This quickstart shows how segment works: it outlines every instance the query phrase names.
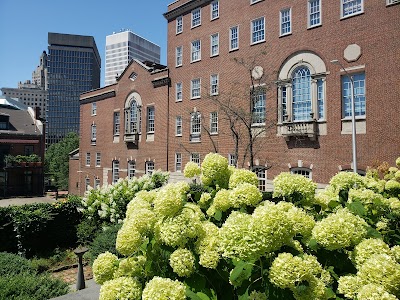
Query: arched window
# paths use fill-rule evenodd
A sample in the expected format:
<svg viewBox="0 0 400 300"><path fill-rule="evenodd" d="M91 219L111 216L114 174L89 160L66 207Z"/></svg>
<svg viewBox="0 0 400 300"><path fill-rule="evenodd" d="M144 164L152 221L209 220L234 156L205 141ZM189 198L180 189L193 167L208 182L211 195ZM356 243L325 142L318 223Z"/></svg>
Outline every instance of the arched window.
<svg viewBox="0 0 400 300"><path fill-rule="evenodd" d="M292 117L293 121L302 121L309 120L310 118L312 104L311 95L311 81L310 70L304 66L300 66L293 71L292 80L292 88L293 92L292 105Z"/></svg>
<svg viewBox="0 0 400 300"><path fill-rule="evenodd" d="M125 135L124 140L127 142L136 142L141 132L141 113L142 103L141 98L139 94L134 92L129 95L125 103L124 114L125 112Z"/></svg>

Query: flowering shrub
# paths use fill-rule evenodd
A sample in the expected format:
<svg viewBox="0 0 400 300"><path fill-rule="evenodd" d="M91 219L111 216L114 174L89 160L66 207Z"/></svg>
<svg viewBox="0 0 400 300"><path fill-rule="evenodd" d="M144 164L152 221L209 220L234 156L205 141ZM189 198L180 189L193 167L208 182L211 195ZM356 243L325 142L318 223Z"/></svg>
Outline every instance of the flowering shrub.
<svg viewBox="0 0 400 300"><path fill-rule="evenodd" d="M197 163L193 162L189 162L185 165L184 172L184 176L188 178L192 178L196 176L200 175L201 171L201 170Z"/></svg>
<svg viewBox="0 0 400 300"><path fill-rule="evenodd" d="M400 295L400 201L393 188L385 188L389 181L396 181L397 170L391 169L384 173L371 169L366 177L344 172L335 175L326 189L315 196L316 184L302 176L283 173L275 178L274 198L265 202L257 188L257 176L250 171L228 168L226 159L216 154L209 154L200 168L195 164L188 164L184 174L190 177L199 177L203 184L171 183L158 189L135 192L126 208L126 214L116 239L116 247L121 259L110 253L101 254L94 263L93 270L96 281L102 284L101 299L190 299L194 300L239 299L267 300L354 299L398 299Z"/></svg>

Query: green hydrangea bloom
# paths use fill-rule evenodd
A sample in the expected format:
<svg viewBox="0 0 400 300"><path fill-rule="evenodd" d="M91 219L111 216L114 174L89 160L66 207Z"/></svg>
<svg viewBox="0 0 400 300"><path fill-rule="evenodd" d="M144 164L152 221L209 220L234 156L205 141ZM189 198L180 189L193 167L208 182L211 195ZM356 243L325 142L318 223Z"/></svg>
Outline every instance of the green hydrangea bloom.
<svg viewBox="0 0 400 300"><path fill-rule="evenodd" d="M338 291L346 297L351 299L355 299L356 295L357 297L358 292L362 286L363 285L361 280L358 276L354 275L348 275L346 276L341 276L338 281Z"/></svg>
<svg viewBox="0 0 400 300"><path fill-rule="evenodd" d="M168 278L162 278L156 276L146 284L142 294L142 300L168 299L169 300L186 300L186 289L183 283L182 283L177 280L174 281Z"/></svg>
<svg viewBox="0 0 400 300"><path fill-rule="evenodd" d="M201 174L201 170L198 164L194 162L189 162L185 165L184 172L184 176L187 178L192 178Z"/></svg>
<svg viewBox="0 0 400 300"><path fill-rule="evenodd" d="M369 238L371 239L366 239L359 243L354 249L353 254L352 252L352 257L356 264L356 266L360 266L373 255L376 254L384 254L391 255L391 252L389 247L383 240L379 239Z"/></svg>
<svg viewBox="0 0 400 300"><path fill-rule="evenodd" d="M202 173L202 180L203 184L208 185L212 184L220 187L218 188L227 188L229 180L230 173L228 169L228 160L224 157L219 154L213 153L208 153L205 157L202 163L201 169Z"/></svg>
<svg viewBox="0 0 400 300"><path fill-rule="evenodd" d="M396 160L396 164L400 169L400 158L399 156Z"/></svg>
<svg viewBox="0 0 400 300"><path fill-rule="evenodd" d="M126 215L127 218L129 218L135 210L142 209L151 209L151 204L141 198L137 197L136 197L130 201L127 206Z"/></svg>
<svg viewBox="0 0 400 300"><path fill-rule="evenodd" d="M386 205L391 209L394 214L399 215L400 215L400 199L398 198L392 197L390 198L385 200Z"/></svg>
<svg viewBox="0 0 400 300"><path fill-rule="evenodd" d="M205 208L208 207L212 199L212 197L210 193L204 192L201 196L198 202L198 204L201 208Z"/></svg>
<svg viewBox="0 0 400 300"><path fill-rule="evenodd" d="M131 277L120 277L106 282L101 286L100 291L99 300L117 300L122 299L137 300L141 300L142 289L141 284L135 279Z"/></svg>
<svg viewBox="0 0 400 300"><path fill-rule="evenodd" d="M229 200L231 207L238 208L248 206L256 206L262 199L262 195L257 186L253 185L249 183L242 183L237 185L236 186L236 187L231 190L229 196Z"/></svg>
<svg viewBox="0 0 400 300"><path fill-rule="evenodd" d="M362 188L358 189L350 189L348 195L348 202L350 203L356 201L360 201L362 204L367 205L372 205L376 206L383 205L384 203L384 197L380 194L374 192L374 191L367 189Z"/></svg>
<svg viewBox="0 0 400 300"><path fill-rule="evenodd" d="M360 288L360 289L357 296L357 299L362 300L398 300L398 299L395 295L388 293L382 286L375 284L371 283L366 285Z"/></svg>
<svg viewBox="0 0 400 300"><path fill-rule="evenodd" d="M288 172L284 172L274 178L273 182L274 186L274 190L273 197L282 197L288 201L297 201L301 200L307 202L305 203L311 204L315 196L316 184L312 180L301 175L296 174L292 174Z"/></svg>
<svg viewBox="0 0 400 300"><path fill-rule="evenodd" d="M129 215L127 212L127 217L124 222L127 223L127 222L132 223L128 226L132 227L135 227L138 231L139 233L144 234L145 234L152 231L157 218L156 214L151 210L142 208L143 209L137 209L129 212Z"/></svg>
<svg viewBox="0 0 400 300"><path fill-rule="evenodd" d="M396 195L400 194L400 182L399 182L395 180L390 180L386 182L385 186L385 190L389 193Z"/></svg>
<svg viewBox="0 0 400 300"><path fill-rule="evenodd" d="M196 251L199 256L199 264L206 268L215 269L217 266L221 257L220 243L219 238L219 228L213 223L208 221L202 222L202 229L196 242Z"/></svg>
<svg viewBox="0 0 400 300"><path fill-rule="evenodd" d="M326 210L329 206L330 201L338 202L339 204L339 197L337 193L335 193L335 192L331 186L327 186L324 190L321 190L317 192L313 200L313 204L318 205L320 206L322 210Z"/></svg>
<svg viewBox="0 0 400 300"><path fill-rule="evenodd" d="M400 245L395 245L397 246L393 246L391 249L392 256L393 256L398 263L400 263Z"/></svg>
<svg viewBox="0 0 400 300"><path fill-rule="evenodd" d="M233 169L233 173L231 175L229 179L229 188L232 189L236 187L238 185L244 183L248 183L258 187L258 180L257 175L253 172L249 170L243 169Z"/></svg>
<svg viewBox="0 0 400 300"><path fill-rule="evenodd" d="M118 264L118 257L115 255L109 252L105 252L105 253L100 254L95 260L92 267L93 271L94 280L99 284L102 284L107 281L113 279L114 272L117 270Z"/></svg>
<svg viewBox="0 0 400 300"><path fill-rule="evenodd" d="M268 300L268 299L265 293L260 292L253 290L250 294L248 300Z"/></svg>
<svg viewBox="0 0 400 300"><path fill-rule="evenodd" d="M171 267L172 267L173 271L181 277L189 277L195 270L195 258L193 254L190 250L181 248L174 251L170 256L169 262Z"/></svg>
<svg viewBox="0 0 400 300"><path fill-rule="evenodd" d="M114 274L114 278L125 277L123 276L130 277L139 277L143 276L145 263L146 263L146 257L142 255L138 255L140 256L135 256L123 259L120 260L118 268L115 272Z"/></svg>
<svg viewBox="0 0 400 300"><path fill-rule="evenodd" d="M367 235L367 223L361 218L352 214L346 207L341 209L318 222L316 224L312 231L313 238L321 245L328 250L332 250L341 249L356 245Z"/></svg>
<svg viewBox="0 0 400 300"><path fill-rule="evenodd" d="M165 186L159 190L155 199L154 200L154 210L158 215L171 217L177 214L182 208L185 202L187 197L186 193L187 193L189 189L189 185L184 182L180 182L176 183L171 183Z"/></svg>
<svg viewBox="0 0 400 300"><path fill-rule="evenodd" d="M217 210L222 211L222 212L227 210L231 207L231 203L229 199L230 195L230 191L229 190L221 189L216 194L213 200L212 204L206 212L208 216L213 216Z"/></svg>
<svg viewBox="0 0 400 300"><path fill-rule="evenodd" d="M361 175L353 172L339 172L339 173L332 177L329 183L337 195L340 191L344 190L347 191L352 188L359 188L365 186L364 179Z"/></svg>
<svg viewBox="0 0 400 300"><path fill-rule="evenodd" d="M120 230L118 232L116 240L116 248L118 252L126 256L129 256L137 252L139 248L144 241L144 237L141 235L134 222L130 222L129 220L124 223Z"/></svg>

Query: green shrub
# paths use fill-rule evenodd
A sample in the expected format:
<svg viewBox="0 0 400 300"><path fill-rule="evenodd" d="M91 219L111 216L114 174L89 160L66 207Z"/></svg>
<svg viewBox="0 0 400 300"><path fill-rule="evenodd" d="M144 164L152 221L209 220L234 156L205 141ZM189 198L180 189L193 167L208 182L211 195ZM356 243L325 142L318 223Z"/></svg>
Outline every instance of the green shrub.
<svg viewBox="0 0 400 300"><path fill-rule="evenodd" d="M35 268L32 265L30 261L25 258L18 255L4 252L0 252L0 277L2 277L6 275L13 275L23 273L28 273L35 274L36 272Z"/></svg>
<svg viewBox="0 0 400 300"><path fill-rule="evenodd" d="M104 230L99 232L94 239L90 247L90 264L92 265L94 260L96 259L98 255L107 251L112 253L116 255L118 255L116 249L116 239L118 231L121 228L122 224L116 224L118 225L113 225Z"/></svg>
<svg viewBox="0 0 400 300"><path fill-rule="evenodd" d="M0 279L0 299L30 300L38 300L49 299L66 294L69 290L68 284L58 279L53 278L48 274L43 274L37 275L29 273L21 273L21 274L1 276Z"/></svg>
<svg viewBox="0 0 400 300"><path fill-rule="evenodd" d="M13 214L14 210L12 206L7 207L0 207L0 251L5 251L15 253L18 251L17 244L17 239L16 235L14 231Z"/></svg>
<svg viewBox="0 0 400 300"><path fill-rule="evenodd" d="M96 236L96 235L101 229L99 228L99 224L97 224L96 220L92 219L84 219L78 224L77 229L77 238L79 243L82 244L88 244L93 241Z"/></svg>

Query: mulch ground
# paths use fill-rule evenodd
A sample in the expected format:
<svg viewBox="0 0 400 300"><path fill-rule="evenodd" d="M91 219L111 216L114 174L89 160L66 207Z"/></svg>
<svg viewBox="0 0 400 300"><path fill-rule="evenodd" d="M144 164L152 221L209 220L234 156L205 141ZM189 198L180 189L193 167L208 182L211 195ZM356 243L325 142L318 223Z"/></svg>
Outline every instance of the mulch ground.
<svg viewBox="0 0 400 300"><path fill-rule="evenodd" d="M77 283L78 266L70 266L72 267L63 270L57 271L52 272L52 276L53 276L62 280L71 285ZM93 278L92 268L88 265L87 265L83 267L84 272L84 276L85 280L88 280Z"/></svg>

